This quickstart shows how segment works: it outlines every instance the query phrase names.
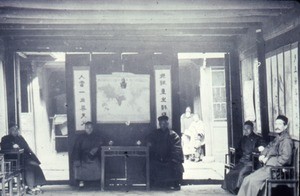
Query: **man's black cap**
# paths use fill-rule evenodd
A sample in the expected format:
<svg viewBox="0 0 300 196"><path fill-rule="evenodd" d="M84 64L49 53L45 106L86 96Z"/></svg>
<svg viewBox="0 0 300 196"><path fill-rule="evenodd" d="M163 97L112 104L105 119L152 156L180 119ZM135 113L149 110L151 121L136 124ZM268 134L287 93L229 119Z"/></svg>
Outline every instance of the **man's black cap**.
<svg viewBox="0 0 300 196"><path fill-rule="evenodd" d="M158 116L158 121L168 121L169 118L167 117L169 116L163 115L159 117Z"/></svg>
<svg viewBox="0 0 300 196"><path fill-rule="evenodd" d="M253 128L254 127L253 122L252 122L249 120L245 122L244 125L248 125L252 127Z"/></svg>

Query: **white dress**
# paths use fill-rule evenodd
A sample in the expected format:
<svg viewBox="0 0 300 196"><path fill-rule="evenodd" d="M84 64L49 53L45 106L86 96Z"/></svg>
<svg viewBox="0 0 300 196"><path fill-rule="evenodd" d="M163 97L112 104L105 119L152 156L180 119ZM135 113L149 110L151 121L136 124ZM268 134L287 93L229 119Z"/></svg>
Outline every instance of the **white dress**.
<svg viewBox="0 0 300 196"><path fill-rule="evenodd" d="M193 121L193 114L191 114L188 118L185 114L182 114L180 119L181 125L182 141L182 146L184 155L189 155L193 153L192 149L190 149L190 137L184 133L189 129L189 128Z"/></svg>

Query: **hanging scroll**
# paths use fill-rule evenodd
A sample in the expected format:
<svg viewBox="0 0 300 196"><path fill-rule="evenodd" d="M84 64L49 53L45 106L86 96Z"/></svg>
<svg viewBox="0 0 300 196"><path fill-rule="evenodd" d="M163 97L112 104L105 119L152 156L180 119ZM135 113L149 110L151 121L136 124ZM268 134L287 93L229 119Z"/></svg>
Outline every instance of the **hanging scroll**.
<svg viewBox="0 0 300 196"><path fill-rule="evenodd" d="M170 66L155 66L155 82L156 102L156 118L157 118L162 115L167 115L169 118L169 124L171 128L172 126L172 94L171 77L171 73ZM157 121L157 125L158 127L158 123Z"/></svg>
<svg viewBox="0 0 300 196"><path fill-rule="evenodd" d="M84 126L85 122L90 121L91 121L91 112L90 91L90 72L89 67L74 67L74 92L75 120L76 130L84 130Z"/></svg>

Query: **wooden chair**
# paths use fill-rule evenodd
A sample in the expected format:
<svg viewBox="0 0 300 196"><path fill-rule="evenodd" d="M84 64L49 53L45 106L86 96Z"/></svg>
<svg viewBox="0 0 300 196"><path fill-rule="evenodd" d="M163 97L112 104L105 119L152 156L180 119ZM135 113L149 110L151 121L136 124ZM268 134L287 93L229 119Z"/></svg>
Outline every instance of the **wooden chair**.
<svg viewBox="0 0 300 196"><path fill-rule="evenodd" d="M224 178L227 173L228 172L236 165L236 152L235 148L231 147L229 149L229 153L227 154L225 154L225 158L224 173Z"/></svg>
<svg viewBox="0 0 300 196"><path fill-rule="evenodd" d="M284 185L290 188L293 188L293 195L296 196L297 194L298 182L299 184L299 179L297 175L297 167L299 163L298 160L298 149L294 147L293 152L292 162L291 166L276 167L272 167L271 170L271 178L266 180L266 187L267 195L270 196L272 195L272 188L274 188L280 185Z"/></svg>
<svg viewBox="0 0 300 196"><path fill-rule="evenodd" d="M13 196L13 176L11 170L11 163L5 161L4 156L3 154L0 154L0 181L2 186L1 189L1 196L5 196L6 194L6 185L8 182L8 192L10 196Z"/></svg>
<svg viewBox="0 0 300 196"><path fill-rule="evenodd" d="M10 164L10 171L9 175L11 176L12 180L12 188L13 190L14 181L16 178L16 183L17 195L23 195L25 194L24 175L24 161L23 157L24 149L15 149L11 150L1 150L0 153L4 154L5 162Z"/></svg>

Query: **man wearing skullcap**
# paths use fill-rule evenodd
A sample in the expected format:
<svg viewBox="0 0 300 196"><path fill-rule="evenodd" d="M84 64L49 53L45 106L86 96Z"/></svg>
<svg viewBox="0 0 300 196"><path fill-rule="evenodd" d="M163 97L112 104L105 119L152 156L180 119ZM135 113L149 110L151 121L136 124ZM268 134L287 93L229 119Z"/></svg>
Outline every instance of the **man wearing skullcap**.
<svg viewBox="0 0 300 196"><path fill-rule="evenodd" d="M238 193L239 196L255 196L261 193L266 194L265 190L264 185L265 180L271 176L271 166L285 166L291 164L293 144L292 140L287 130L288 126L288 119L285 115L280 115L275 119L274 131L277 135L274 140L270 142L266 148L261 152L259 159L264 165L264 166L248 176L244 179L240 189Z"/></svg>
<svg viewBox="0 0 300 196"><path fill-rule="evenodd" d="M2 137L1 142L1 150L5 150L24 149L24 155L23 153L24 163L24 180L25 184L28 188L26 189L26 193L29 194L33 194L33 193L37 194L38 192L42 192L39 187L46 184L46 180L42 170L40 166L41 163L38 158L31 149L26 141L22 136L20 133L18 125L15 124L11 124L9 130L9 135ZM13 160L13 157L9 157L7 158L12 158Z"/></svg>
<svg viewBox="0 0 300 196"><path fill-rule="evenodd" d="M102 143L102 138L97 135L94 130L94 126L92 122L89 121L85 123L85 133L78 135L74 145L72 154L74 161L73 165L74 171L74 176L77 181L80 188L84 187L86 181L95 181L100 180L101 176L100 157L101 155L100 150Z"/></svg>
<svg viewBox="0 0 300 196"><path fill-rule="evenodd" d="M242 183L244 178L252 172L252 152L258 152L264 148L265 144L263 138L257 135L253 132L253 128L254 128L253 124L251 121L247 121L244 123L243 130L243 136L240 141L236 149L235 153L237 162L235 166L231 169L229 173L225 175L223 185L222 183L222 188L236 195Z"/></svg>
<svg viewBox="0 0 300 196"><path fill-rule="evenodd" d="M177 133L169 129L168 125L168 117L164 115L158 118L159 124L159 129L155 130L148 136L147 140L149 148L150 154L150 183L151 187L160 188L166 188L174 190L180 190L180 185L182 178L183 168L182 164L184 159L181 144L180 138Z"/></svg>

